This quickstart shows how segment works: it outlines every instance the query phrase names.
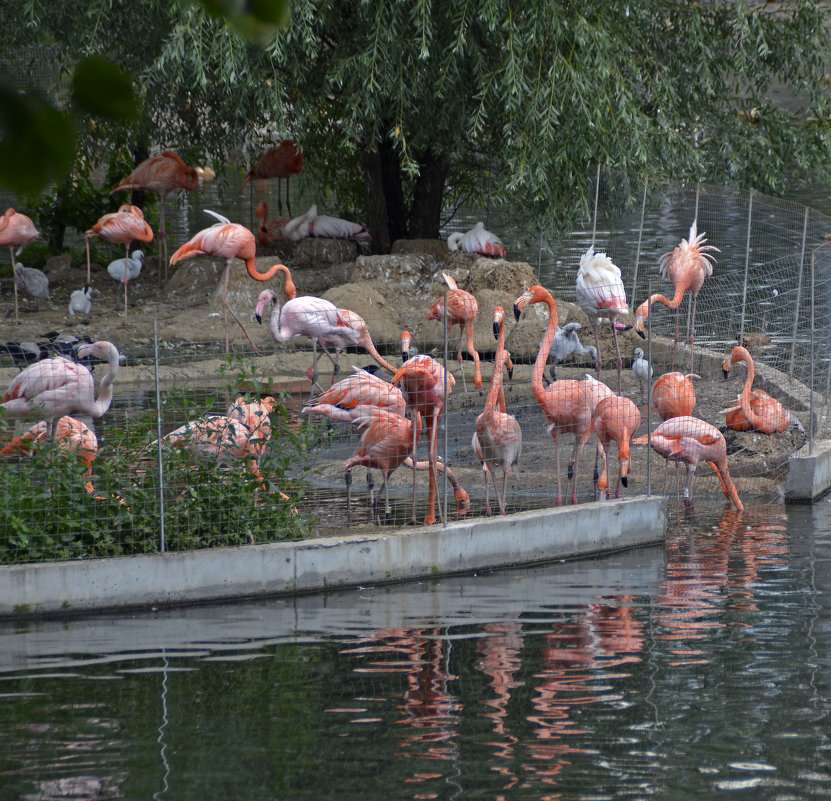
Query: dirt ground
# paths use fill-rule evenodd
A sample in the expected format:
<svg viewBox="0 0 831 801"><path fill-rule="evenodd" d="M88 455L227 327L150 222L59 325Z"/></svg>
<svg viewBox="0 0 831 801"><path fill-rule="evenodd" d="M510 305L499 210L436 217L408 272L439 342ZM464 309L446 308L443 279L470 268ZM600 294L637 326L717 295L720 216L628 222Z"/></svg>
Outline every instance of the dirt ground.
<svg viewBox="0 0 831 801"><path fill-rule="evenodd" d="M14 325L12 281L0 281L0 309L13 311L0 321L0 342L36 340L50 330L114 341L130 363L152 354L155 324L163 357L178 364L203 365L188 377L214 373L222 353L223 323L217 292L221 276L221 266L197 261L162 287L157 262L149 257L141 276L129 286L130 308L124 317L122 288L99 264L93 268L93 311L88 325L67 315L69 292L84 285L87 270L64 263L50 272L52 298L30 313L27 300L21 296L20 325ZM517 416L523 430L523 451L519 468L508 481L509 510L551 504L556 491L554 447L530 390L531 367L539 334L511 346L517 366L513 378L505 386L508 410ZM805 436L792 429L772 436L726 431L730 471L742 496L781 500L788 456L802 444ZM445 457L472 498L474 515L483 512L484 488L482 474L470 444L476 416L483 410L490 374L489 351L494 345L489 337L482 347L484 387L480 392L472 388L472 363L464 361L468 384L465 392L456 362L451 365L458 382L447 411L448 442ZM322 532L339 530L345 523L343 461L356 449L359 435L344 426L335 426L326 447L315 451L317 471L310 500ZM302 369L311 356L302 344L288 353L272 343L266 327L251 321L252 299L262 287L246 278L248 294L238 306L241 320L264 355L260 369L295 391L295 411L307 394ZM728 382L714 369L696 381L698 401L695 414L723 429L722 410L733 403L745 374L742 366ZM674 469L667 472L663 461L646 447L634 446L629 485L623 496L645 492L649 480L653 491L675 491ZM631 331L622 335L623 392L644 409L637 381L629 368L635 348L645 344ZM399 470L391 481L396 522L406 522L412 514L408 502L413 480L411 471ZM593 499L594 444L585 449L579 471L579 499ZM702 464L695 483L696 496L716 498L721 494L711 470ZM353 487L360 498L351 521L369 520L363 471L356 470ZM603 381L615 387L611 334L602 332ZM592 368L589 364L558 367L558 378L580 378ZM566 491L565 469L573 446L573 437L565 437L561 447L561 469L564 495ZM233 349L250 354L250 350L236 324L232 322ZM17 371L5 355L0 358L0 376L6 384ZM365 353L343 355L344 375L351 364L370 364ZM615 446L608 464L612 486L617 472L617 455ZM386 341L389 361L400 364L394 342ZM669 370L670 364L654 362L655 376ZM418 488L426 487L426 475L418 474ZM414 308L406 313L414 320L423 312ZM643 414L640 435L647 432L647 417ZM584 330L584 342L590 342L590 328ZM653 417L649 424L653 428L660 422ZM116 386L128 377L128 367ZM426 296L412 303L428 303ZM427 458L422 444L419 458ZM135 382L147 380L136 373ZM486 338L477 334L477 344Z"/></svg>

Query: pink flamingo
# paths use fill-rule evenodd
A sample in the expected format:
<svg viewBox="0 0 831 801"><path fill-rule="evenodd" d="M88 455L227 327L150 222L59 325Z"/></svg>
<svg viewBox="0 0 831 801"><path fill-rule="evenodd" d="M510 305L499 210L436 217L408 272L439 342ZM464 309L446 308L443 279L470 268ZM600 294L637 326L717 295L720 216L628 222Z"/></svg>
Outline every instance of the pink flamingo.
<svg viewBox="0 0 831 801"><path fill-rule="evenodd" d="M14 208L8 207L0 220L0 246L8 244L10 251L11 264L14 269L14 248L25 246L40 238L40 234L33 222L26 214L18 213ZM16 280L14 284L15 302L15 323L19 325L18 294L18 286Z"/></svg>
<svg viewBox="0 0 831 801"><path fill-rule="evenodd" d="M283 140L280 144L268 150L245 176L244 181L262 181L276 178L278 182L277 202L278 206L278 213L282 216L281 185L284 178L286 182L286 202L288 213L291 214L289 195L289 181L292 176L300 173L304 165L304 156L297 148L294 140Z"/></svg>
<svg viewBox="0 0 831 801"><path fill-rule="evenodd" d="M136 206L124 203L116 212L103 215L85 234L87 261L87 284L91 284L91 265L89 241L91 237L99 237L107 241L125 245L125 259L129 259L129 246L134 241L149 242L153 241L153 231L145 220L142 210Z"/></svg>
<svg viewBox="0 0 831 801"><path fill-rule="evenodd" d="M714 256L709 251L720 252L716 246L706 245L706 234L697 234L697 221L694 220L690 228L688 239L683 239L676 248L660 257L659 264L660 274L672 281L675 291L672 299L667 299L664 295L654 294L636 309L636 329L640 336L645 338L644 323L650 312L651 304L658 302L676 311L675 344L678 340L679 330L678 309L686 292L692 292L692 302L690 332L691 372L694 368L693 348L696 301L705 279L713 274Z"/></svg>
<svg viewBox="0 0 831 801"><path fill-rule="evenodd" d="M737 346L732 349L731 355L724 361L722 366L725 378L728 378L731 365L743 362L747 365L747 376L738 399L740 403L722 412L727 414L726 423L729 428L739 431L755 430L768 435L786 430L790 425L794 425L798 430L803 431L801 423L778 401L760 389L752 389L755 373L754 362L748 351L743 346Z"/></svg>
<svg viewBox="0 0 831 801"><path fill-rule="evenodd" d="M534 365L531 382L533 394L545 417L549 431L555 443L557 487L557 505L562 505L559 436L565 433L575 433L575 445L568 469L568 478L572 482L571 499L573 504L577 504L576 485L579 468L580 440L590 424L594 408L604 396L614 394L606 385L587 376L585 381L570 380L559 380L544 388L543 373L556 331L558 316L555 302L549 291L536 284L515 300L514 313L517 321L526 305L545 303L549 309L549 322Z"/></svg>
<svg viewBox="0 0 831 801"><path fill-rule="evenodd" d="M268 204L264 201L260 201L256 207L255 214L258 220L257 235L258 242L264 246L269 246L283 240L282 229L290 220L282 217L268 220Z"/></svg>
<svg viewBox="0 0 831 801"><path fill-rule="evenodd" d="M133 171L110 190L110 194L126 190L151 192L160 195L160 217L159 236L162 242L163 253L161 258L164 265L164 280L167 281L167 237L165 225L165 204L167 195L177 189L192 191L199 185L200 168L188 166L174 150L166 150L159 155L151 157L141 162Z"/></svg>
<svg viewBox="0 0 831 801"><path fill-rule="evenodd" d="M697 465L702 461L707 463L718 475L724 494L741 513L743 506L729 473L726 455L726 442L720 431L708 423L692 416L671 417L663 422L650 434L632 440L633 444L650 444L653 449L667 460L685 464L687 473L684 491L684 506L691 507L692 486Z"/></svg>
<svg viewBox="0 0 831 801"><path fill-rule="evenodd" d="M255 310L256 320L261 323L263 311L268 304L273 304L269 321L269 330L275 342L284 344L298 336L305 336L311 339L313 344L313 362L307 373L312 385L323 391L317 381L317 348L319 343L332 362L335 374L339 371L339 365L330 353L322 340L336 337L353 345L358 343L358 333L344 320L339 311L332 303L324 299L312 296L295 297L281 306L277 295L272 289L266 289L260 293Z"/></svg>
<svg viewBox="0 0 831 801"><path fill-rule="evenodd" d="M89 494L94 495L95 490L91 480L92 474L92 465L98 453L98 440L94 431L82 421L70 416L63 416L58 419L53 432L53 439L58 444L60 451L66 455L74 455L77 461L88 468L84 475L84 487ZM15 454L30 456L38 449L39 443L47 439L49 426L48 421L40 421L15 438L0 450L0 454L8 455Z"/></svg>
<svg viewBox="0 0 831 801"><path fill-rule="evenodd" d="M307 212L291 220L283 226L281 233L282 238L292 241L298 241L304 238L327 238L352 240L357 242L370 243L372 239L365 226L338 218L317 214L317 205L313 205Z"/></svg>
<svg viewBox="0 0 831 801"><path fill-rule="evenodd" d="M490 256L496 256L502 258L506 258L506 251L502 240L484 227L484 223L480 221L471 229L464 233L458 232L448 235L447 244L450 251L460 250L464 252Z"/></svg>
<svg viewBox="0 0 831 801"><path fill-rule="evenodd" d="M430 309L422 322L433 320L444 322L448 335L453 325L460 325L460 332L457 353L457 358L463 380L463 384L466 389L461 346L462 340L466 335L467 350L474 361L474 385L476 389L480 389L482 385L479 356L474 346L474 330L475 320L478 315L478 303L472 294L458 287L455 280L449 275L443 271L442 275L449 288L446 294L437 300ZM447 306L445 310L445 297Z"/></svg>
<svg viewBox="0 0 831 801"><path fill-rule="evenodd" d="M407 360L392 378L390 383L395 384L401 382L403 394L413 414L420 413L424 419L428 442L429 480L427 511L424 521L427 525L436 523L435 510L438 453L437 448L438 425L446 400L455 384L455 379L443 366L427 355L420 354Z"/></svg>
<svg viewBox="0 0 831 801"><path fill-rule="evenodd" d="M594 327L597 358L596 367L598 380L600 376L601 361L598 325L602 318L608 319L612 327L617 359L616 363L618 395L621 391L621 379L622 361L617 334L617 316L628 313L628 307L620 270L605 253L596 253L591 246L581 257L580 264L576 279L576 288L577 302L591 320Z"/></svg>
<svg viewBox="0 0 831 801"><path fill-rule="evenodd" d="M612 440L618 444L619 473L614 498L620 498L620 485L627 489L630 455L630 441L640 424L642 416L635 403L626 397L611 395L604 398L598 402L589 426L582 436L580 446L582 450L593 429L596 432L603 462L602 470L597 482L597 490L602 493L606 489L607 500L610 496L608 486L607 464L609 447Z"/></svg>
<svg viewBox="0 0 831 801"><path fill-rule="evenodd" d="M659 377L654 383L652 389L652 401L653 407L663 420L679 416L691 416L696 403L696 397L694 385L692 379L700 377L695 374L685 375L679 372L670 372Z"/></svg>
<svg viewBox="0 0 831 801"><path fill-rule="evenodd" d="M353 337L350 331L346 336L341 332L336 330L331 336L321 338L320 343L335 349L335 358L339 359L341 352L346 348L353 345L363 348L373 359L379 365L393 374L397 369L382 357L375 346L370 334L366 321L357 313L348 309L337 309L341 318L357 335L357 341L353 343ZM333 373L333 378L340 371L338 366Z"/></svg>
<svg viewBox="0 0 831 801"><path fill-rule="evenodd" d="M321 414L334 418L330 409L334 408L349 411L359 406L367 405L387 409L400 415L404 415L406 410L406 401L400 389L386 381L356 366L352 375L332 385L329 389L314 397L303 407L300 414L307 415Z"/></svg>
<svg viewBox="0 0 831 801"><path fill-rule="evenodd" d="M242 330L255 352L260 353L242 324L228 304L227 296L231 265L236 257L242 260L250 277L257 281L263 282L268 280L278 272L282 272L286 279L286 294L294 290L290 272L285 265L275 264L262 273L257 270L255 260L256 245L254 235L244 226L235 223L212 211L204 210L219 221L198 233L175 251L170 260L170 264L174 265L183 260L203 255L208 255L224 259L225 267L222 304L224 320L226 353L230 353L230 341L227 316L229 312Z"/></svg>
<svg viewBox="0 0 831 801"><path fill-rule="evenodd" d="M113 385L119 368L119 353L115 345L106 341L100 341L83 345L77 351L77 359L93 356L108 362L108 371L100 383L98 399L94 397L95 381L89 370L82 365L61 357L55 357L43 360L29 366L15 376L3 397L3 402L0 406L9 418L23 418L37 414L45 416L47 423L47 438L53 438L59 419L66 415L93 418L101 417L109 409L113 396Z"/></svg>
<svg viewBox="0 0 831 801"><path fill-rule="evenodd" d="M489 477L493 483L501 515L506 515L506 495L508 474L518 462L522 448L522 433L520 425L514 416L504 412L504 395L502 391L502 369L509 356L504 345L505 336L504 325L504 309L498 305L494 310L493 322L497 343L492 376L484 410L477 418L472 444L483 465L486 494L485 504L488 516L493 514L489 503ZM502 489L501 494L496 482L495 470L498 466L502 468Z"/></svg>

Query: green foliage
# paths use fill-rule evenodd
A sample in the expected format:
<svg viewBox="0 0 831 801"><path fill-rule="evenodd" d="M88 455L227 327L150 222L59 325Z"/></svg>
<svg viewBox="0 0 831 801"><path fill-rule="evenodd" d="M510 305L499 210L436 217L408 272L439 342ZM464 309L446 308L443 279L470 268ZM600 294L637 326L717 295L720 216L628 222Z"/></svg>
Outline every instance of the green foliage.
<svg viewBox="0 0 831 801"><path fill-rule="evenodd" d="M31 456L6 457L0 475L0 492L6 500L0 507L0 563L156 553L160 547L161 516L163 507L167 550L197 549L299 538L310 534L311 524L296 508L303 495L303 486L293 477L306 469L308 449L305 432L292 425L285 405L278 403L271 415L272 436L260 469L267 486L264 490L259 479L240 464L219 464L214 460L198 460L187 447L177 447L163 441L160 477L154 411L150 410L102 436L91 478L94 492L84 491L84 467L53 442L42 442ZM187 419L225 412L217 395L197 403L183 392L174 389L163 398L163 406ZM236 395L240 380L251 387L253 370L237 359L228 392ZM0 436L4 442L11 438L11 421L0 420ZM282 490L291 500L281 498Z"/></svg>
<svg viewBox="0 0 831 801"><path fill-rule="evenodd" d="M125 122L131 122L139 115L131 79L128 73L118 67L107 59L100 56L94 56L82 60L76 68L72 86L73 99L81 113L101 118Z"/></svg>

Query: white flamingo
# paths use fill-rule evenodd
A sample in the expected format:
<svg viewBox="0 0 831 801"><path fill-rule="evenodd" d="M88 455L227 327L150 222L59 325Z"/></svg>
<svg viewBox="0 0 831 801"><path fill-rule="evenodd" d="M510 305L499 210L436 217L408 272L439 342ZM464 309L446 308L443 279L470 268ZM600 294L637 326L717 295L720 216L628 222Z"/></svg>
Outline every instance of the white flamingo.
<svg viewBox="0 0 831 801"><path fill-rule="evenodd" d="M491 256L506 257L506 250L501 239L484 227L484 223L480 221L471 229L464 233L458 232L449 235L447 241L448 247L450 251L460 250L467 253L474 253Z"/></svg>

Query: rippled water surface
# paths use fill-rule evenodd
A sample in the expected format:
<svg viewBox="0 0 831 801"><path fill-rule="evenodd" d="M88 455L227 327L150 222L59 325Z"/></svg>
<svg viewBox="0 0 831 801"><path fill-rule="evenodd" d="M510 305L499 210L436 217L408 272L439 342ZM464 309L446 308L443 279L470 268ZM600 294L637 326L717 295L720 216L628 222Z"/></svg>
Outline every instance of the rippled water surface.
<svg viewBox="0 0 831 801"><path fill-rule="evenodd" d="M204 607L153 614L0 626L0 798L257 799L510 799L716 798L793 799L827 798L831 789L829 546L831 501L812 507L753 506L745 514L706 512L672 526L666 545L590 560L302 598Z"/></svg>

